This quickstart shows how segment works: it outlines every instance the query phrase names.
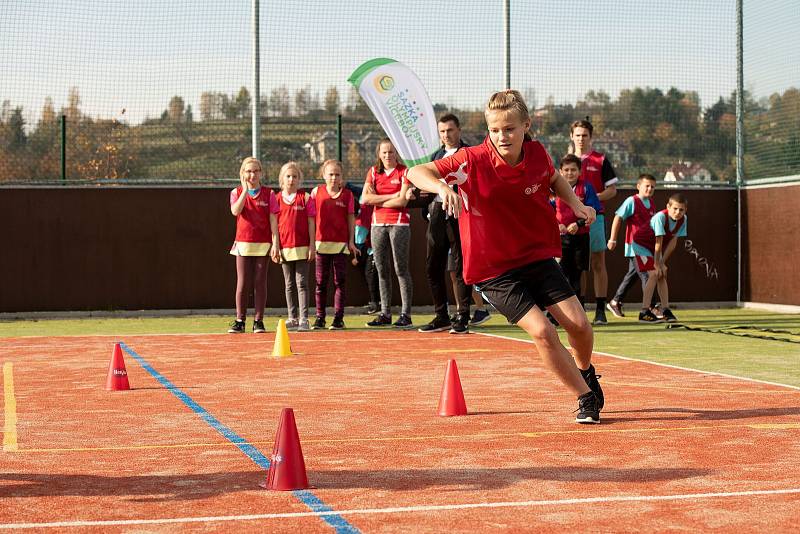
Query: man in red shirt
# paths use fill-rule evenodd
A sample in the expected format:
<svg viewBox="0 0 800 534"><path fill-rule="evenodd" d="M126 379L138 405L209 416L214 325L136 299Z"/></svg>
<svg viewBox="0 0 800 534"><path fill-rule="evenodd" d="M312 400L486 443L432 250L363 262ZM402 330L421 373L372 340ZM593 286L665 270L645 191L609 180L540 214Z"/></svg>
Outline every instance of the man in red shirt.
<svg viewBox="0 0 800 534"><path fill-rule="evenodd" d="M555 213L548 200L551 189L581 218L591 224L595 219L595 211L580 202L565 179L556 171L550 158L542 145L527 135L531 122L527 107L518 91L508 90L493 94L485 111L489 134L482 145L465 148L448 157L410 169L408 178L416 187L442 195L444 209L459 219L465 282L477 284L479 290L511 323L520 325L531 336L544 362L579 400L577 423L597 423L604 400L591 360L593 333L585 312L554 258L561 255L561 243ZM561 344L555 328L545 316L545 310L550 312L568 333L575 357ZM458 184L458 193L453 191L447 184Z"/></svg>

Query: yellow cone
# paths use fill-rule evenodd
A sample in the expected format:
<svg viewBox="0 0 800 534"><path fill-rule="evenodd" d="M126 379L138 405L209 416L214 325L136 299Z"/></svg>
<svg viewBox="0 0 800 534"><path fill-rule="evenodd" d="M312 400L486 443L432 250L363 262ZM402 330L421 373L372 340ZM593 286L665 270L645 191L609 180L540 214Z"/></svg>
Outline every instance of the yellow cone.
<svg viewBox="0 0 800 534"><path fill-rule="evenodd" d="M273 351L271 356L279 358L291 356L293 354L290 347L290 343L287 328L283 319L279 319L277 326Z"/></svg>

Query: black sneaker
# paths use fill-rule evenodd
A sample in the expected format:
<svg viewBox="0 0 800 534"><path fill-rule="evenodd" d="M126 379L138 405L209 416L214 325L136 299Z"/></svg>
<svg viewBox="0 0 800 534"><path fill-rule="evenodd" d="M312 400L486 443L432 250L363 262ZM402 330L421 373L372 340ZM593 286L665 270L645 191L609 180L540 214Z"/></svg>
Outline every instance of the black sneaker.
<svg viewBox="0 0 800 534"><path fill-rule="evenodd" d="M331 326L327 327L331 330L338 330L345 329L345 325L343 319L344 318L341 318L335 317L333 321L332 322Z"/></svg>
<svg viewBox="0 0 800 534"><path fill-rule="evenodd" d="M591 363L590 366L587 370L580 370L581 373L587 385L597 397L598 405L598 411L602 409L604 405L604 395L598 380L602 375L597 375L594 367Z"/></svg>
<svg viewBox="0 0 800 534"><path fill-rule="evenodd" d="M596 310L594 319L592 323L595 325L604 325L609 324L606 317L605 310L603 307L598 306Z"/></svg>
<svg viewBox="0 0 800 534"><path fill-rule="evenodd" d="M405 329L413 328L413 324L410 316L406 314L401 313L397 321L394 322L392 326L396 328Z"/></svg>
<svg viewBox="0 0 800 534"><path fill-rule="evenodd" d="M391 317L387 316L382 313L380 313L376 318L371 321L366 323L366 327L388 327L392 325Z"/></svg>
<svg viewBox="0 0 800 534"><path fill-rule="evenodd" d="M253 323L253 328L252 326L253 333L265 333L266 329L264 325L263 320L254 320Z"/></svg>
<svg viewBox="0 0 800 534"><path fill-rule="evenodd" d="M461 315L453 322L449 332L451 334L465 334L469 333L469 321L470 319L468 315Z"/></svg>
<svg viewBox="0 0 800 534"><path fill-rule="evenodd" d="M245 320L236 320L231 323L229 328L227 332L236 334L245 332Z"/></svg>
<svg viewBox="0 0 800 534"><path fill-rule="evenodd" d="M664 308L662 312L663 316L663 320L667 322L676 322L678 321L674 314L673 313L669 308Z"/></svg>
<svg viewBox="0 0 800 534"><path fill-rule="evenodd" d="M607 303L606 308L616 317L621 318L625 316L622 307L622 303L612 299L612 300Z"/></svg>
<svg viewBox="0 0 800 534"><path fill-rule="evenodd" d="M579 404L575 421L582 424L594 424L599 423L600 419L599 408L599 402L594 392L590 391L578 397L578 404Z"/></svg>
<svg viewBox="0 0 800 534"><path fill-rule="evenodd" d="M316 317L316 318L312 326L312 330L323 329L325 328L326 322L324 318L320 317Z"/></svg>
<svg viewBox="0 0 800 534"><path fill-rule="evenodd" d="M451 325L451 321L446 317L435 316L434 319L427 324L419 328L418 331L424 333L442 332L450 329Z"/></svg>
<svg viewBox="0 0 800 534"><path fill-rule="evenodd" d="M476 310L472 318L469 322L469 326L476 326L480 325L484 323L490 319L490 313L485 310Z"/></svg>
<svg viewBox="0 0 800 534"><path fill-rule="evenodd" d="M638 318L639 322L650 323L659 323L663 321L663 319L658 318L651 310L647 309L643 309L639 314Z"/></svg>

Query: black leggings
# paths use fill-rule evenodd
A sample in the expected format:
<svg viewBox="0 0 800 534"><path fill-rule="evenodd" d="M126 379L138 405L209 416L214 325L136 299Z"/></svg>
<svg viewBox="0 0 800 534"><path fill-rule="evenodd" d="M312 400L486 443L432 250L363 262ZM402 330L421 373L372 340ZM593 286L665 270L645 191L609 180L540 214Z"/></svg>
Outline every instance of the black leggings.
<svg viewBox="0 0 800 534"><path fill-rule="evenodd" d="M268 256L236 256L237 283L236 292L236 314L238 321L246 318L249 296L255 289L254 307L255 311L254 316L255 320L262 320L267 297L266 288L266 280Z"/></svg>

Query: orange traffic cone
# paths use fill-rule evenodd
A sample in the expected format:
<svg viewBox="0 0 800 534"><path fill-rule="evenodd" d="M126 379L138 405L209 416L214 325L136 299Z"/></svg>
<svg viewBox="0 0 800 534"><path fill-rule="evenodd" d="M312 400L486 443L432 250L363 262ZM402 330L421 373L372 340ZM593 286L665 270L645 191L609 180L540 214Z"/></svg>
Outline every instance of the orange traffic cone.
<svg viewBox="0 0 800 534"><path fill-rule="evenodd" d="M439 416L456 416L467 415L467 410L462 388L455 359L448 360L445 379L443 385L439 403L438 412Z"/></svg>
<svg viewBox="0 0 800 534"><path fill-rule="evenodd" d="M105 389L109 391L128 390L130 389L129 381L120 344L115 343L111 359L109 365L106 385Z"/></svg>
<svg viewBox="0 0 800 534"><path fill-rule="evenodd" d="M288 491L309 488L303 455L292 408L283 408L281 415L266 483L266 488L272 490Z"/></svg>

